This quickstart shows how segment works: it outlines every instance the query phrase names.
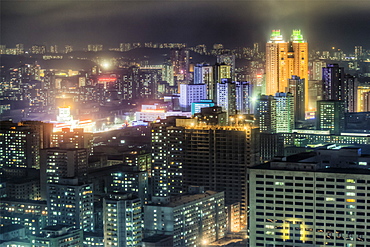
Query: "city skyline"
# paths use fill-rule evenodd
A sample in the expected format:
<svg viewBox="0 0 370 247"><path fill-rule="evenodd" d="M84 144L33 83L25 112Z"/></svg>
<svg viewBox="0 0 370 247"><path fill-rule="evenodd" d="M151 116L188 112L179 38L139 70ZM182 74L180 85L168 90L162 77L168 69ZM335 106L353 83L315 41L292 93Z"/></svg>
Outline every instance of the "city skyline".
<svg viewBox="0 0 370 247"><path fill-rule="evenodd" d="M291 29L301 29L313 49L328 49L332 47L337 47L346 50L352 50L352 46L359 45L365 46L370 34L368 25L370 18L367 14L370 9L370 3L362 1L346 1L319 3L310 1L222 1L218 2L208 1L180 1L172 2L168 1L136 2L127 1L123 2L111 1L54 1L50 2L34 1L30 2L20 1L15 2L3 1L1 10L2 22L1 28L2 44L11 47L18 43L23 43L27 46L34 44L60 45L73 43L79 50L89 43L100 43L107 46L114 47L123 42L183 42L189 45L223 43L226 47L231 48L235 46L248 46L256 42L264 42L268 40L271 29L281 29L283 35L288 36Z"/></svg>
<svg viewBox="0 0 370 247"><path fill-rule="evenodd" d="M369 40L370 2L348 1L267 0L179 1L81 0L17 1L1 0L1 5L0 91L0 246L20 246L24 247L65 246L85 247L92 246L152 247L237 246L243 247L272 246L323 246L370 247L370 217L370 113L370 49L367 45Z"/></svg>

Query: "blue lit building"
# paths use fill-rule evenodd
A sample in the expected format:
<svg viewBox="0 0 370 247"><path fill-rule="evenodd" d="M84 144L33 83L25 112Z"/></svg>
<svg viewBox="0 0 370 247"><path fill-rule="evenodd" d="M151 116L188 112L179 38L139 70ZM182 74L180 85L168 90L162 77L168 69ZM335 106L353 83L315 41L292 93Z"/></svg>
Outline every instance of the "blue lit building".
<svg viewBox="0 0 370 247"><path fill-rule="evenodd" d="M195 115L193 114L200 113L202 108L208 107L212 107L216 104L213 103L213 100L205 99L203 99L198 102L193 102L191 105L191 112L193 116Z"/></svg>

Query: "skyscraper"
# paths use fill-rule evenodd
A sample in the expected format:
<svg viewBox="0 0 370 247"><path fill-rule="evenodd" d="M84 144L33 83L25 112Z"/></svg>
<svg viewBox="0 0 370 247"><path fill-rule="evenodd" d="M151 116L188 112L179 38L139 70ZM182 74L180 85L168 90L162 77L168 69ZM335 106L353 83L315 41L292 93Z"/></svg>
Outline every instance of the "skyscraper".
<svg viewBox="0 0 370 247"><path fill-rule="evenodd" d="M343 96L344 94L343 90L344 82L344 68L339 66L338 64L327 64L327 66L323 68L322 78L323 82L323 100L343 100Z"/></svg>
<svg viewBox="0 0 370 247"><path fill-rule="evenodd" d="M257 103L255 116L261 132L264 133L275 133L276 127L276 102L273 96L271 95L261 95Z"/></svg>
<svg viewBox="0 0 370 247"><path fill-rule="evenodd" d="M292 76L292 77L289 81L288 85L289 85L288 91L294 96L294 110L295 122L305 120L305 90L304 86L305 84L305 80L297 76Z"/></svg>
<svg viewBox="0 0 370 247"><path fill-rule="evenodd" d="M173 67L173 71L174 71L173 75L177 78L177 82L181 82L188 83L189 81L189 50L185 49L172 49L171 51L170 60Z"/></svg>
<svg viewBox="0 0 370 247"><path fill-rule="evenodd" d="M197 64L194 68L194 84L206 84L207 88L207 98L210 99L214 99L214 90L215 92L213 66L211 66L207 64Z"/></svg>
<svg viewBox="0 0 370 247"><path fill-rule="evenodd" d="M184 192L182 171L183 159L183 144L184 140L183 127L177 127L175 123L176 119L174 118L168 118L165 120L151 124L152 132L152 183L153 181L152 192L154 197L167 197L171 195L178 195Z"/></svg>
<svg viewBox="0 0 370 247"><path fill-rule="evenodd" d="M276 93L275 97L276 105L276 133L289 133L293 130L294 126L294 98L291 93Z"/></svg>
<svg viewBox="0 0 370 247"><path fill-rule="evenodd" d="M232 81L234 81L235 67L235 55L227 54L217 55L217 63L220 64L225 64L230 66L230 70L231 76Z"/></svg>
<svg viewBox="0 0 370 247"><path fill-rule="evenodd" d="M226 112L228 117L229 116L237 114L236 113L236 84L227 79L222 79L221 82L217 83L217 95L216 102L217 100L217 105L222 107L222 110Z"/></svg>
<svg viewBox="0 0 370 247"><path fill-rule="evenodd" d="M327 64L327 67L323 67L323 78L322 76L323 84L323 100L340 100L344 101L344 107L345 112L356 112L356 105L355 101L357 97L357 81L354 77L344 73L344 68L339 66L338 64Z"/></svg>
<svg viewBox="0 0 370 247"><path fill-rule="evenodd" d="M254 110L254 105L252 105L252 100L253 84L250 82L235 82L236 84L236 105L237 113L242 114L253 114Z"/></svg>
<svg viewBox="0 0 370 247"><path fill-rule="evenodd" d="M195 185L204 186L206 190L225 191L225 204L228 205L239 202L241 203L241 222L243 226L246 222L246 203L247 197L246 192L247 188L246 177L246 168L254 165L259 162L258 135L259 130L246 125L234 126L187 126L185 129L185 140L183 164L183 178L185 186Z"/></svg>
<svg viewBox="0 0 370 247"><path fill-rule="evenodd" d="M266 45L266 95L273 95L277 92L287 92L288 80L294 75L306 80L305 87L305 92L309 92L307 83L308 77L308 43L304 40L300 30L293 30L290 42L284 41L282 36L280 30L273 30L269 41ZM306 93L305 97L306 99L306 111L308 104L308 94Z"/></svg>
<svg viewBox="0 0 370 247"><path fill-rule="evenodd" d="M293 130L294 126L294 98L291 93L276 93L275 96L262 95L259 100L257 104L256 115L257 122L259 125L261 132L266 133L289 133Z"/></svg>
<svg viewBox="0 0 370 247"><path fill-rule="evenodd" d="M141 246L141 241L143 237L142 229L143 217L141 207L142 207L140 199L131 194L115 193L105 198L103 202L104 222L104 246L109 247L115 246L132 247Z"/></svg>
<svg viewBox="0 0 370 247"><path fill-rule="evenodd" d="M229 126L211 125L197 125L197 120L193 119L184 119L178 118L171 121L167 119L152 125L153 176L152 175L154 196L163 198L169 195L183 194L185 187L190 185L203 186L206 190L225 191L225 201L227 205L239 202L241 203L241 222L245 225L246 205L246 167L251 166L259 162L258 137L259 130L248 125Z"/></svg>

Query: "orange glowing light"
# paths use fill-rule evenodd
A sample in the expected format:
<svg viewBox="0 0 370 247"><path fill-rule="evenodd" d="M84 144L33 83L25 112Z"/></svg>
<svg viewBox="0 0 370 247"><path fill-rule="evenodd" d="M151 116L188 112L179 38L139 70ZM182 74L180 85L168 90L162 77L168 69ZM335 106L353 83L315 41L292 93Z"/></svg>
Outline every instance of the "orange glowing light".
<svg viewBox="0 0 370 247"><path fill-rule="evenodd" d="M147 109L145 110L141 110L141 112L146 112L151 113L149 112L156 113L164 113L165 111L166 110L154 109Z"/></svg>
<svg viewBox="0 0 370 247"><path fill-rule="evenodd" d="M99 81L104 82L113 82L117 80L117 78L111 77L105 77L103 78L99 78Z"/></svg>

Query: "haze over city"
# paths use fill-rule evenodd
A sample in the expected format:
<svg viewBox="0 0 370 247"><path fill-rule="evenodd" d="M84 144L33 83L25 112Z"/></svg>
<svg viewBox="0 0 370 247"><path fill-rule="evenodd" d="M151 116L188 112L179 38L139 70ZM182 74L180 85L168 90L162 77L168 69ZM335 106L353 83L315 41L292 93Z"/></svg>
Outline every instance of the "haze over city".
<svg viewBox="0 0 370 247"><path fill-rule="evenodd" d="M27 45L38 44L71 44L81 49L88 43L99 43L112 47L116 46L122 42L183 42L189 45L223 43L229 48L251 45L255 42L264 42L268 40L270 29L280 29L287 34L293 29L299 29L303 30L313 49L327 49L333 46L346 50L355 45L366 45L370 37L369 17L370 5L369 1L306 1L302 0L290 1L144 1L67 1L1 1L1 43L12 47L17 43L23 43Z"/></svg>

